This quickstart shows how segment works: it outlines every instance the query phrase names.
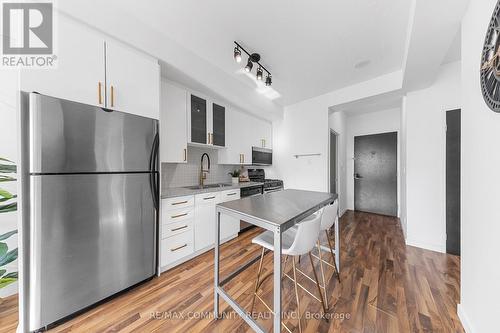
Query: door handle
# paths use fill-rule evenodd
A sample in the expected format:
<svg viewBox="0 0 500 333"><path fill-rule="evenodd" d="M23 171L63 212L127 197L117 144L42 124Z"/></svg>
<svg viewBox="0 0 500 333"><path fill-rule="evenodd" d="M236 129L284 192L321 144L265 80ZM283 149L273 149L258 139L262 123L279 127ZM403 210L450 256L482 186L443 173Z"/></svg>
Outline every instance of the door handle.
<svg viewBox="0 0 500 333"><path fill-rule="evenodd" d="M102 103L102 84L99 80L98 85L98 104L101 105Z"/></svg>
<svg viewBox="0 0 500 333"><path fill-rule="evenodd" d="M354 179L361 180L359 179L363 179L363 177L361 177L357 172L354 176Z"/></svg>
<svg viewBox="0 0 500 333"><path fill-rule="evenodd" d="M114 87L112 84L110 87L111 92L110 90L110 94L111 102L111 107L114 107Z"/></svg>

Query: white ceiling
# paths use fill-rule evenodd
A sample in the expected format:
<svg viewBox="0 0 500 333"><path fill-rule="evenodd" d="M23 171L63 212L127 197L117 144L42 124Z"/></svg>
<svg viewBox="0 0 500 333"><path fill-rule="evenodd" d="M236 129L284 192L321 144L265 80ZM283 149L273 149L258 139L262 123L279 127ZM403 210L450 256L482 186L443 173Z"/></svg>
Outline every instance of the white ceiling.
<svg viewBox="0 0 500 333"><path fill-rule="evenodd" d="M404 55L411 0L335 0L331 1L277 0L272 1L256 0L251 2L228 0L191 0L175 1L155 0L140 2L133 0L108 0L106 4L112 3L138 20L158 31L227 73L235 76L251 88L255 88L255 82L238 72L242 64L236 64L232 58L233 40L239 41L250 51L260 52L263 64L273 73L273 88L282 96L274 101L281 105L287 105L343 87L401 69ZM355 64L369 59L369 65L359 69L355 69Z"/></svg>

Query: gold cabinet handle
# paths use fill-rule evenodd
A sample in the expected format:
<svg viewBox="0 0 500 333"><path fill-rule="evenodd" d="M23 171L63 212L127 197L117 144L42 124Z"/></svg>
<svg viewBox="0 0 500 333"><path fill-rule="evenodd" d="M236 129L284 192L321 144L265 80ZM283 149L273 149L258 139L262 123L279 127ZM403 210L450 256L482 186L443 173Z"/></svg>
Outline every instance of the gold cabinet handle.
<svg viewBox="0 0 500 333"><path fill-rule="evenodd" d="M208 197L202 199L205 200L215 199L215 196L211 196L213 197Z"/></svg>
<svg viewBox="0 0 500 333"><path fill-rule="evenodd" d="M188 227L189 226L185 225L183 226L171 229L172 232L184 229Z"/></svg>
<svg viewBox="0 0 500 333"><path fill-rule="evenodd" d="M172 205L176 205L185 204L189 201L182 201L180 202L176 202L172 203Z"/></svg>
<svg viewBox="0 0 500 333"><path fill-rule="evenodd" d="M188 215L188 213L184 213L182 214L171 216L172 219L186 216Z"/></svg>
<svg viewBox="0 0 500 333"><path fill-rule="evenodd" d="M208 133L207 144L210 144L210 133Z"/></svg>
<svg viewBox="0 0 500 333"><path fill-rule="evenodd" d="M242 154L242 163L245 163L245 154Z"/></svg>
<svg viewBox="0 0 500 333"><path fill-rule="evenodd" d="M214 144L213 139L213 133L211 133L210 136L210 143L213 144Z"/></svg>
<svg viewBox="0 0 500 333"><path fill-rule="evenodd" d="M99 80L98 85L98 104L102 105L102 84Z"/></svg>
<svg viewBox="0 0 500 333"><path fill-rule="evenodd" d="M187 161L187 149L184 149L184 161Z"/></svg>
<svg viewBox="0 0 500 333"><path fill-rule="evenodd" d="M236 193L231 193L227 194L227 196L232 196L238 194Z"/></svg>
<svg viewBox="0 0 500 333"><path fill-rule="evenodd" d="M172 251L170 252L174 252L183 248L187 247L187 244L184 244L184 245L176 247L177 248L173 248L169 249Z"/></svg>
<svg viewBox="0 0 500 333"><path fill-rule="evenodd" d="M110 90L110 94L111 102L111 107L114 107L114 87L112 84L110 87L111 92Z"/></svg>

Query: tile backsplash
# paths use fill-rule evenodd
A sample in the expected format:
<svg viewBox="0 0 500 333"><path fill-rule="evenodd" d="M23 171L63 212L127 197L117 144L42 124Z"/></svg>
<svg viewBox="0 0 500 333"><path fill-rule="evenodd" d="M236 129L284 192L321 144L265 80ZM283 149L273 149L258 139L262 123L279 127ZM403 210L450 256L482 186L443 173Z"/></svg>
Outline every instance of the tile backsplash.
<svg viewBox="0 0 500 333"><path fill-rule="evenodd" d="M206 153L210 156L211 166L210 170L205 181L206 184L217 183L231 183L231 177L228 173L241 167L238 165L218 165L218 154L217 150L203 148L190 146L188 148L187 159L187 163L161 163L162 176L161 183L162 188L175 187L191 186L199 184L201 154ZM206 160L204 163L206 167Z"/></svg>

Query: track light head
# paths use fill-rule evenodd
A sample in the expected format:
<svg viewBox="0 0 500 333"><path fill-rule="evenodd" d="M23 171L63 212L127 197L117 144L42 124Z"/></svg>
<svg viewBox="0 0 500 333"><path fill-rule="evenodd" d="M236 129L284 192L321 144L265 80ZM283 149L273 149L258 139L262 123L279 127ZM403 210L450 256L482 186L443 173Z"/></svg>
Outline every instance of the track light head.
<svg viewBox="0 0 500 333"><path fill-rule="evenodd" d="M245 69L246 72L250 72L252 70L253 66L253 64L250 58L249 58L246 66Z"/></svg>
<svg viewBox="0 0 500 333"><path fill-rule="evenodd" d="M236 47L234 49L234 58L237 63L240 63L242 59L241 54L240 48Z"/></svg>
<svg viewBox="0 0 500 333"><path fill-rule="evenodd" d="M272 77L271 75L267 75L265 82L266 87L267 86L271 86L272 84Z"/></svg>
<svg viewBox="0 0 500 333"><path fill-rule="evenodd" d="M256 79L260 81L264 80L263 79L263 71L261 67L262 66L259 66L256 73Z"/></svg>

